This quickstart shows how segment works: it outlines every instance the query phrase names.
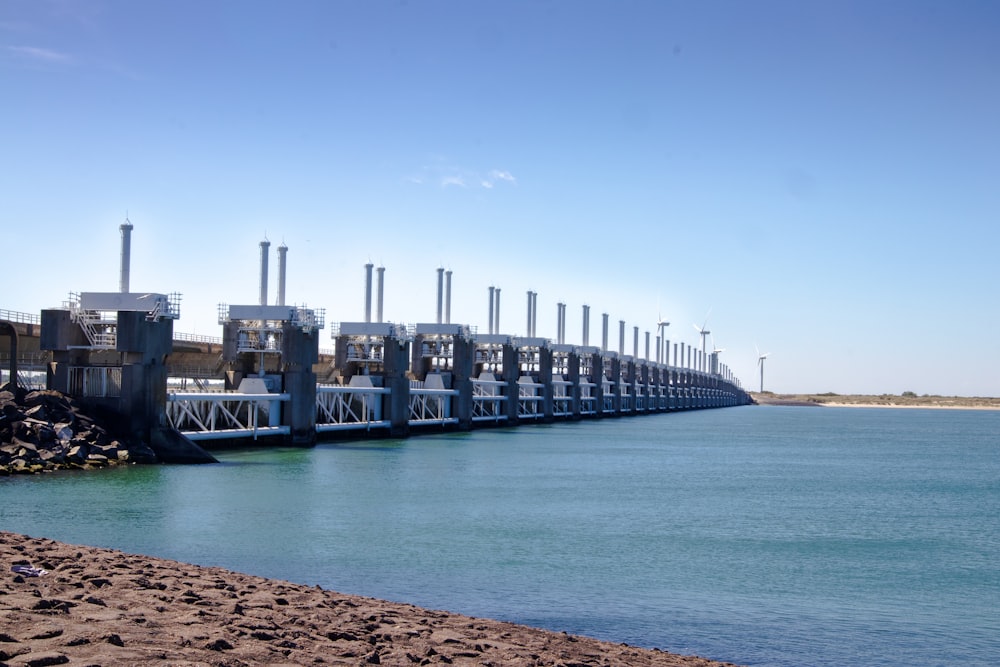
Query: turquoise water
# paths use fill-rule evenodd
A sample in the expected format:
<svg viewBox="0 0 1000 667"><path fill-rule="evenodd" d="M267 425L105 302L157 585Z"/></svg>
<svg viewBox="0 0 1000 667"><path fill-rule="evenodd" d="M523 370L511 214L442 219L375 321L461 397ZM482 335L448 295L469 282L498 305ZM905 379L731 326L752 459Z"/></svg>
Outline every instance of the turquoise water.
<svg viewBox="0 0 1000 667"><path fill-rule="evenodd" d="M156 466L0 480L0 529L212 565L356 593L752 665L1000 665L1000 412L815 408L747 407L612 420L320 446L312 450L233 451L217 466Z"/></svg>

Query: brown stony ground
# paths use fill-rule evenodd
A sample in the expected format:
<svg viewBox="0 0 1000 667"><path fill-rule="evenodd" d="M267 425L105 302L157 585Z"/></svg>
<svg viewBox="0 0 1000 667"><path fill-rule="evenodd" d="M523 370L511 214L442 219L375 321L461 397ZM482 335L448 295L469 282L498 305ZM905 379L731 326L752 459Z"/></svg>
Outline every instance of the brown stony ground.
<svg viewBox="0 0 1000 667"><path fill-rule="evenodd" d="M217 665L221 666L334 664L339 665L584 665L705 667L721 663L515 625L332 592L323 589L105 549L72 545L0 531L0 665L41 667L47 665ZM11 572L13 565L29 565L49 571L41 577L28 577Z"/></svg>

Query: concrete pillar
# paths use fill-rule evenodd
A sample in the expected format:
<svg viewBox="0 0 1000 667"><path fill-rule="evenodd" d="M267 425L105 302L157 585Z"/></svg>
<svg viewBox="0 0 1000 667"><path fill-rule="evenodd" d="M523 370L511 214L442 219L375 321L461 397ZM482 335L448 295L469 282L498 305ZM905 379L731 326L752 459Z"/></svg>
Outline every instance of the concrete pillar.
<svg viewBox="0 0 1000 667"><path fill-rule="evenodd" d="M369 262L365 264L365 281L364 304L364 323L371 323L372 295L372 278L373 264Z"/></svg>
<svg viewBox="0 0 1000 667"><path fill-rule="evenodd" d="M436 323L440 325L443 321L443 278L444 270L442 266L437 269L438 278L437 287L437 310Z"/></svg>
<svg viewBox="0 0 1000 667"><path fill-rule="evenodd" d="M506 384L504 392L507 397L505 404L508 425L516 425L518 421L518 385L517 381L520 375L518 350L512 344L508 343L502 346L502 354L503 360L501 378Z"/></svg>
<svg viewBox="0 0 1000 667"><path fill-rule="evenodd" d="M581 390L580 383L581 379L580 370L580 355L574 351L569 354L568 358L567 379L571 384L569 388L571 399L571 412L574 419L580 418L581 402Z"/></svg>
<svg viewBox="0 0 1000 667"><path fill-rule="evenodd" d="M557 319L556 342L560 345L564 343L564 331L563 327L564 323L564 311L565 305L561 302L557 302Z"/></svg>
<svg viewBox="0 0 1000 667"><path fill-rule="evenodd" d="M384 285L384 275L385 269L382 265L377 268L377 323L383 323L383 307Z"/></svg>
<svg viewBox="0 0 1000 667"><path fill-rule="evenodd" d="M687 372L684 365L685 354L685 344L681 341L679 349L679 356L676 356L677 350L675 347L675 365L678 369L676 376L677 380L676 403L678 408L686 408Z"/></svg>
<svg viewBox="0 0 1000 667"><path fill-rule="evenodd" d="M488 327L488 333L492 334L496 333L494 326L494 308L495 288L491 285L489 288L489 298Z"/></svg>
<svg viewBox="0 0 1000 667"><path fill-rule="evenodd" d="M603 327L602 328L602 343L601 350L605 352L608 351L609 316L608 313L603 313L602 316Z"/></svg>
<svg viewBox="0 0 1000 667"><path fill-rule="evenodd" d="M277 248L279 261L278 268L277 306L285 306L286 286L287 252L288 247L283 243Z"/></svg>
<svg viewBox="0 0 1000 667"><path fill-rule="evenodd" d="M390 422L390 436L395 438L406 437L409 433L409 397L410 383L406 374L409 364L407 345L405 341L392 337L385 337L384 342L383 359L384 375L384 385L391 390L388 394L384 394L383 415L387 417Z"/></svg>
<svg viewBox="0 0 1000 667"><path fill-rule="evenodd" d="M625 356L625 320L620 320L619 325L619 356Z"/></svg>
<svg viewBox="0 0 1000 667"><path fill-rule="evenodd" d="M289 444L293 446L313 446L316 441L316 374L312 371L319 358L319 342L320 330L305 331L289 322L282 324L281 366L282 384L283 391L291 395L291 399L284 404L282 412L282 425L290 427Z"/></svg>
<svg viewBox="0 0 1000 667"><path fill-rule="evenodd" d="M120 225L121 237L120 276L120 282L119 291L122 293L128 293L130 284L130 239L133 226L126 218L126 222Z"/></svg>
<svg viewBox="0 0 1000 667"><path fill-rule="evenodd" d="M475 350L475 344L470 340L460 336L455 336L453 344L452 388L456 390L458 394L454 403L452 416L458 418L458 428L462 430L469 430L472 426L473 404L473 388L472 377L474 372Z"/></svg>
<svg viewBox="0 0 1000 667"><path fill-rule="evenodd" d="M494 333L501 334L500 323L500 298L501 288L497 287L495 293L496 300L495 303L495 310L494 325L495 329Z"/></svg>
<svg viewBox="0 0 1000 667"><path fill-rule="evenodd" d="M532 300L531 329L531 337L537 337L537 292L532 292Z"/></svg>
<svg viewBox="0 0 1000 667"><path fill-rule="evenodd" d="M445 302L446 306L445 309L445 323L450 324L451 322L451 287L452 271L448 270L446 273L446 297Z"/></svg>
<svg viewBox="0 0 1000 667"><path fill-rule="evenodd" d="M562 306L562 325L560 338L561 338L563 344L566 344L566 322L567 318L566 315L567 311L567 307L565 303Z"/></svg>
<svg viewBox="0 0 1000 667"><path fill-rule="evenodd" d="M622 413L622 408L621 391L622 387L621 382L622 362L621 357L616 356L611 361L611 386L613 397L612 409L614 414L619 417Z"/></svg>
<svg viewBox="0 0 1000 667"><path fill-rule="evenodd" d="M167 358L173 347L173 319L148 320L146 312L118 311L116 325L117 345L115 350L92 350L84 348L88 343L80 327L72 321L68 310L42 310L41 347L52 351L54 361L49 366L48 387L70 395L91 409L101 412L111 431L131 440L147 443L164 462L214 462L215 458L182 436L166 429ZM121 379L117 396L84 396L81 387L69 386L69 366L99 367L118 366Z"/></svg>
<svg viewBox="0 0 1000 667"><path fill-rule="evenodd" d="M594 385L593 391L595 403L594 404L595 414L598 418L603 416L604 392L604 380L603 355L602 350L592 354L591 357L592 381Z"/></svg>
<svg viewBox="0 0 1000 667"><path fill-rule="evenodd" d="M553 379L553 355L552 350L547 347L543 347L539 349L539 368L538 381L544 388L543 390L544 394L542 403L543 421L548 422L553 421L554 415L554 388L552 383Z"/></svg>
<svg viewBox="0 0 1000 667"><path fill-rule="evenodd" d="M266 240L259 242L260 252L260 271L259 294L259 305L267 305L268 277L268 255L270 243Z"/></svg>
<svg viewBox="0 0 1000 667"><path fill-rule="evenodd" d="M5 321L0 321L0 335L8 335L10 340L9 349L9 381L12 393L16 394L16 388L18 385L18 331L12 323Z"/></svg>
<svg viewBox="0 0 1000 667"><path fill-rule="evenodd" d="M590 311L589 305L582 305L583 314L582 317L583 318L582 327L582 346L586 347L589 346L589 333Z"/></svg>
<svg viewBox="0 0 1000 667"><path fill-rule="evenodd" d="M528 316L524 326L524 335L530 338L531 336L531 290L528 290Z"/></svg>

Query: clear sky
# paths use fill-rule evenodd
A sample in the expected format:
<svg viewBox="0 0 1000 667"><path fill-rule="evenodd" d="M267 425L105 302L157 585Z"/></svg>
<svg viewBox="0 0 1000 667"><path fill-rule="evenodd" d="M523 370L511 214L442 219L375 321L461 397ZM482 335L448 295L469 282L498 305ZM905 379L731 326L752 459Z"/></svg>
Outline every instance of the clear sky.
<svg viewBox="0 0 1000 667"><path fill-rule="evenodd" d="M601 312L611 315L611 349L618 349L618 320L625 320L630 354L633 325L652 332L662 314L671 341L699 342L693 324L707 322L722 356L747 387L758 387L755 345L767 353L764 388L779 392L1000 394L1000 4L992 0L644 2L541 1L253 2L0 0L0 219L3 272L0 308L34 312L63 303L69 292L118 290L119 223L133 222L131 290L183 294L178 331L221 336L216 305L257 303L259 240L271 239L271 300L275 299L278 244L289 246L287 301L325 309L328 323L362 320L365 262L385 265L385 319L410 323L435 321L438 266L453 270L452 320L487 330L489 285L502 288L502 332L526 334L526 290L538 292L538 336L556 337L556 302L567 303L567 342L581 343L582 304L591 305L591 343L600 342Z"/></svg>

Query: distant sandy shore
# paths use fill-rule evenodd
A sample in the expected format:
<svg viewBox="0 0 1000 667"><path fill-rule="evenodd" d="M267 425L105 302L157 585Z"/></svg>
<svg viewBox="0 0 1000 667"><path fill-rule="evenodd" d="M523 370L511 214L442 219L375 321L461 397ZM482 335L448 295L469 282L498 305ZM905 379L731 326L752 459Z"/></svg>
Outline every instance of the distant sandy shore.
<svg viewBox="0 0 1000 667"><path fill-rule="evenodd" d="M886 404L866 403L828 402L816 403L819 407L840 407L863 408L889 408L912 409L930 409L953 410L1000 410L1000 406L986 405L970 405L914 404L898 404L890 403Z"/></svg>
<svg viewBox="0 0 1000 667"><path fill-rule="evenodd" d="M878 395L796 394L795 394L751 393L752 398L760 405L770 405L816 407L903 408L967 410L1000 410L1000 398L982 397L909 396Z"/></svg>
<svg viewBox="0 0 1000 667"><path fill-rule="evenodd" d="M726 664L501 622L424 609L409 605L347 595L302 585L106 549L72 545L0 531L0 560L4 566L0 586L0 663L13 666L42 665L217 665L221 666L334 664L339 665L584 665L706 667ZM42 576L26 576L11 570L18 565L48 570Z"/></svg>

